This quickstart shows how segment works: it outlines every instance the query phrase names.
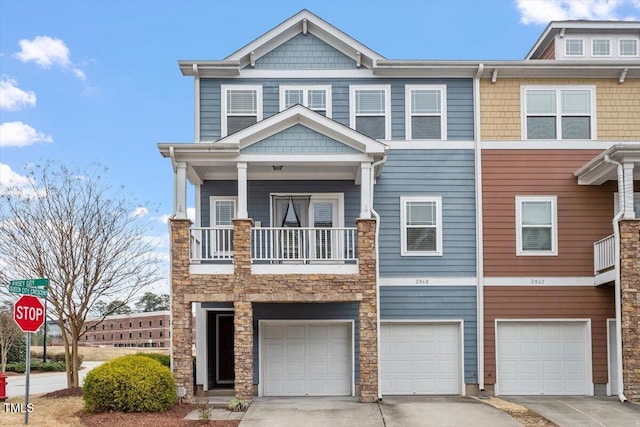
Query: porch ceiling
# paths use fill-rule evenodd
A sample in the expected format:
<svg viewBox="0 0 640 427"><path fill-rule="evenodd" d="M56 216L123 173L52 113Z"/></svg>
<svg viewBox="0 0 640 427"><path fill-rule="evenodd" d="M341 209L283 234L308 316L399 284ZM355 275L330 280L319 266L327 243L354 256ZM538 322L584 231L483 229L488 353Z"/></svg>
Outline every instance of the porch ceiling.
<svg viewBox="0 0 640 427"><path fill-rule="evenodd" d="M335 161L327 162L310 161L306 162L291 162L274 159L266 162L255 162L247 164L247 180L357 180L359 177L360 163ZM192 166L188 172L190 181L201 182L205 180L236 180L238 175L236 163L220 165L210 165Z"/></svg>
<svg viewBox="0 0 640 427"><path fill-rule="evenodd" d="M617 144L604 151L574 172L574 176L577 176L579 185L599 185L611 180L617 180L617 166L606 160L608 158L616 162L627 164L634 164L633 180L640 180L640 142L626 142Z"/></svg>

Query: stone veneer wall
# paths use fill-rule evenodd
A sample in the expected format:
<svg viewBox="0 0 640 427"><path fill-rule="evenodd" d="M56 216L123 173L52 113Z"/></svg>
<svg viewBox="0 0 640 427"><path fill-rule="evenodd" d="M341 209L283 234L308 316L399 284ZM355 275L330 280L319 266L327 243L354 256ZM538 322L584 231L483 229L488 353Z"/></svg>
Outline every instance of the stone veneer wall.
<svg viewBox="0 0 640 427"><path fill-rule="evenodd" d="M640 402L640 220L624 220L620 222L621 242L621 312L623 355L623 370L624 392L629 401Z"/></svg>
<svg viewBox="0 0 640 427"><path fill-rule="evenodd" d="M235 395L239 399L252 400L253 377L252 364L253 333L252 326L253 315L252 304L259 302L359 302L360 366L360 401L373 403L377 398L378 387L377 344L377 298L375 232L375 219L357 219L359 260L359 273L348 275L318 274L251 275L251 246L250 241L251 219L234 219L234 275L189 275L189 258L190 220L172 219L171 224L172 254L172 298L173 304L172 367L177 384L187 388L187 401L193 396L191 350L192 337L191 328L191 304L195 302L234 302Z"/></svg>

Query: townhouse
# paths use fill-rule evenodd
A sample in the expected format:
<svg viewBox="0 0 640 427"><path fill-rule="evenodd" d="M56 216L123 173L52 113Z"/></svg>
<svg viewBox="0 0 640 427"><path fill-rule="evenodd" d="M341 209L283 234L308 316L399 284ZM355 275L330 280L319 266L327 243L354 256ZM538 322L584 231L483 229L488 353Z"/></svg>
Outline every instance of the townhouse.
<svg viewBox="0 0 640 427"><path fill-rule="evenodd" d="M181 73L194 79L195 141L188 143L160 143L159 152L171 161L174 174L174 214L171 220L172 358L174 375L189 397L198 392L232 387L236 397L346 395L368 402L389 395L469 394L483 391L507 394L585 394L615 392L607 366L612 356L606 338L609 323L616 318L616 289L637 287L638 222L631 218L628 184L619 204L626 215L621 239L611 238L617 168L607 161L618 161L633 184L633 141L638 142L640 109L637 27L600 31L613 48L636 53L593 65L591 58L577 61L550 58L549 42L561 32L552 25L525 61L440 61L387 59L305 9L222 60L179 61ZM623 261L594 274L593 245L603 237L613 252L621 240ZM186 215L188 183L195 193L196 219L193 225ZM638 329L636 311L629 309L628 341ZM191 342L196 339L196 385L194 390ZM570 371L582 362L581 376ZM195 315L195 337L192 333L192 309Z"/></svg>

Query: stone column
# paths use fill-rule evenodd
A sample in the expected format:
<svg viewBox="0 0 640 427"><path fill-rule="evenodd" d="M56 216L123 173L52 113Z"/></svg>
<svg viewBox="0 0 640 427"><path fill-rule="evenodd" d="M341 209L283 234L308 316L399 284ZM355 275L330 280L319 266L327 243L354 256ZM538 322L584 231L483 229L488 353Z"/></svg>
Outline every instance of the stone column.
<svg viewBox="0 0 640 427"><path fill-rule="evenodd" d="M377 299L376 264L375 231L376 219L357 219L358 237L358 256L360 280L362 299L359 304L359 326L360 344L359 348L360 356L360 402L376 402L378 395L378 362Z"/></svg>
<svg viewBox="0 0 640 427"><path fill-rule="evenodd" d="M252 401L253 396L253 321L252 306L250 302L244 301L234 301L234 350L235 372L235 398L240 399Z"/></svg>
<svg viewBox="0 0 640 427"><path fill-rule="evenodd" d="M234 231L233 230L234 260L234 274L241 276L241 282L244 277L248 279L251 274L251 228L253 224L253 219L233 219Z"/></svg>
<svg viewBox="0 0 640 427"><path fill-rule="evenodd" d="M190 255L190 229L191 221L187 219L170 219L171 237L171 296L172 302L171 307L172 313L171 332L171 355L172 369L177 385L182 386L188 391L184 399L189 401L193 396L192 333L192 314L190 302L185 302L184 295L189 291L191 284L189 273Z"/></svg>
<svg viewBox="0 0 640 427"><path fill-rule="evenodd" d="M620 224L621 262L620 268L621 280L621 315L624 394L631 402L640 402L640 220L622 220Z"/></svg>

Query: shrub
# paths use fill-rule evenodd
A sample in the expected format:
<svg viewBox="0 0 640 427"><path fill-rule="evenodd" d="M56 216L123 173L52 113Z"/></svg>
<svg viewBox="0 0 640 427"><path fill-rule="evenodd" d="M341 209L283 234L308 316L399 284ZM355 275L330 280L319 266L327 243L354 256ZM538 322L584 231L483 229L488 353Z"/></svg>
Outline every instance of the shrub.
<svg viewBox="0 0 640 427"><path fill-rule="evenodd" d="M26 340L25 336L21 336L9 349L7 355L7 363L16 362L25 362L26 356Z"/></svg>
<svg viewBox="0 0 640 427"><path fill-rule="evenodd" d="M170 357L168 354L160 353L149 353L139 352L134 355L139 356L141 356L150 358L156 360L162 364L162 365L167 367L170 368Z"/></svg>
<svg viewBox="0 0 640 427"><path fill-rule="evenodd" d="M157 361L147 357L134 355L120 357L95 368L86 375L83 388L83 397L86 408L89 412L121 411L126 412L154 412L165 411L174 403L176 386L171 371Z"/></svg>
<svg viewBox="0 0 640 427"><path fill-rule="evenodd" d="M32 360L30 367L31 372L35 371L46 372L64 372L66 369L64 362L50 362L44 363L40 361L36 361ZM26 362L16 362L14 363L8 363L6 367L6 371L10 372L23 373L26 371Z"/></svg>
<svg viewBox="0 0 640 427"><path fill-rule="evenodd" d="M230 401L228 405L228 409L233 412L246 412L248 409L250 405L250 401L246 400L236 399L234 399Z"/></svg>

